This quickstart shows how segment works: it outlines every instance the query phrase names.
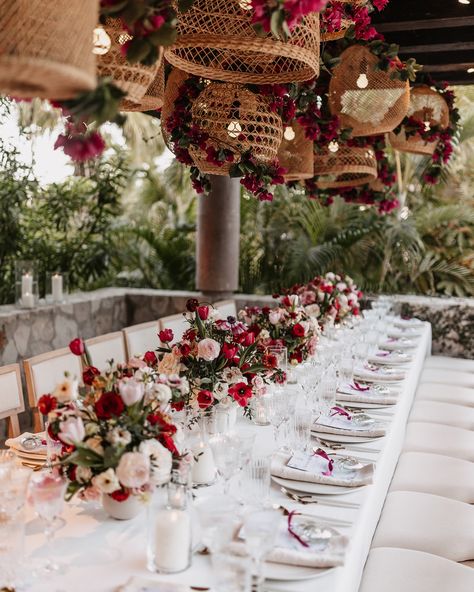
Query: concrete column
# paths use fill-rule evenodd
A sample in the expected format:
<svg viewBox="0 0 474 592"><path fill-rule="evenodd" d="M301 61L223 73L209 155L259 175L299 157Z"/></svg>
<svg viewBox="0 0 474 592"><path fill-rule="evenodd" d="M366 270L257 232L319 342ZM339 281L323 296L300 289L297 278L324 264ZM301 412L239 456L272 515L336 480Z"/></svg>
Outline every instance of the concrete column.
<svg viewBox="0 0 474 592"><path fill-rule="evenodd" d="M196 271L196 288L214 299L229 297L232 293L238 289L239 275L240 212L240 183L238 178L231 178L224 176L211 176L211 189L208 195L202 195L198 197L197 233L196 246L197 262Z"/></svg>

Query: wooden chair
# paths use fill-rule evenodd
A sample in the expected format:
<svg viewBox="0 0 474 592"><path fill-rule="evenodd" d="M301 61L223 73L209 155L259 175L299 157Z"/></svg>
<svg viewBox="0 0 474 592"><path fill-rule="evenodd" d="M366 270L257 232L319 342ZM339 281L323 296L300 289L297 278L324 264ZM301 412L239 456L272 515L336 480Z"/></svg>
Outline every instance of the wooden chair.
<svg viewBox="0 0 474 592"><path fill-rule="evenodd" d="M229 316L237 317L237 311L236 304L234 300L225 300L219 301L214 303L213 307L219 311L221 317L226 318Z"/></svg>
<svg viewBox="0 0 474 592"><path fill-rule="evenodd" d="M55 388L64 378L65 371L72 378L76 378L80 381L82 374L82 367L80 358L70 352L69 348L63 348L50 352L44 353L24 361L24 365L29 403L34 412L34 430L39 432L42 428L42 418L38 412L37 407L37 401L42 395L51 393Z"/></svg>
<svg viewBox="0 0 474 592"><path fill-rule="evenodd" d="M108 361L112 359L115 364L120 363L124 363L128 360L123 332L119 331L99 336L86 340L85 343L89 353L92 365L103 371L108 367Z"/></svg>
<svg viewBox="0 0 474 592"><path fill-rule="evenodd" d="M17 364L12 364L0 368L0 419L6 419L8 428L8 437L17 437L20 433L20 429L19 425L18 414L24 411L24 403L20 372L20 366Z"/></svg>
<svg viewBox="0 0 474 592"><path fill-rule="evenodd" d="M182 313L161 318L159 322L161 329L172 329L174 336L173 343L181 340L185 331L190 327Z"/></svg>
<svg viewBox="0 0 474 592"><path fill-rule="evenodd" d="M127 351L129 358L135 355L140 354L155 350L159 345L159 339L157 335L160 329L160 325L158 321L152 321L131 326L123 329L124 338Z"/></svg>

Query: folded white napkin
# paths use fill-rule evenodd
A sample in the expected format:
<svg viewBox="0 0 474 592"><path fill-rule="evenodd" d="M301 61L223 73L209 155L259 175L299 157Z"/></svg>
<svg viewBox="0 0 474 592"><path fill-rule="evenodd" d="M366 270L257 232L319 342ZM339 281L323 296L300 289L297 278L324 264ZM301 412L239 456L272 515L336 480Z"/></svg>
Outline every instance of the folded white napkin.
<svg viewBox="0 0 474 592"><path fill-rule="evenodd" d="M354 372L354 376L359 379L372 382L397 382L405 379L405 372L400 369L381 367L372 369L360 365L355 367Z"/></svg>
<svg viewBox="0 0 474 592"><path fill-rule="evenodd" d="M292 468L287 465L291 456L284 453L276 453L272 459L271 466L271 474L277 477L305 482L339 486L348 487L358 487L372 483L374 471L374 465L370 462L350 475L325 475Z"/></svg>
<svg viewBox="0 0 474 592"><path fill-rule="evenodd" d="M338 401L366 403L378 403L382 405L392 405L397 403L399 394L397 390L390 389L390 391L386 393L381 393L371 388L367 390L359 390L349 385L344 385L339 387L336 397Z"/></svg>
<svg viewBox="0 0 474 592"><path fill-rule="evenodd" d="M319 433L325 433L356 436L367 437L379 437L385 435L386 431L386 424L381 422L375 422L369 426L363 426L355 423L338 415L330 417L325 416L321 416L317 418L313 425L312 430Z"/></svg>
<svg viewBox="0 0 474 592"><path fill-rule="evenodd" d="M410 327L414 327L418 328L423 326L424 322L417 318L406 319L398 318L400 319L396 319L393 323L395 327L403 328Z"/></svg>
<svg viewBox="0 0 474 592"><path fill-rule="evenodd" d="M385 350L409 350L414 349L418 346L415 340L404 337L390 337L385 341L379 344L380 347Z"/></svg>
<svg viewBox="0 0 474 592"><path fill-rule="evenodd" d="M369 357L368 361L371 363L386 365L392 365L406 364L410 363L413 359L411 355L404 353L403 354L395 351L391 351L382 349L376 352L373 356Z"/></svg>
<svg viewBox="0 0 474 592"><path fill-rule="evenodd" d="M26 432L14 438L10 438L6 440L5 444L9 447L16 451L31 454L36 454L40 456L46 456L47 447L45 438L46 436L45 432L42 432L34 434L29 432ZM24 447L21 443L24 439L33 436L40 438L44 442L38 447L31 450Z"/></svg>

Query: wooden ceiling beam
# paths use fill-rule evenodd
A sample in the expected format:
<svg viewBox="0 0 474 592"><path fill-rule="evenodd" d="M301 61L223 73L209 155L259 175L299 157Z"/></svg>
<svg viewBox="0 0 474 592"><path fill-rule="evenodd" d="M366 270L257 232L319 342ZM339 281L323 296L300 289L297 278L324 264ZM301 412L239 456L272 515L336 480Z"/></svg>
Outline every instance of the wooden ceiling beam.
<svg viewBox="0 0 474 592"><path fill-rule="evenodd" d="M432 53L442 52L465 51L474 50L474 41L470 41L468 42L438 43L406 46L400 47L400 53L407 54Z"/></svg>
<svg viewBox="0 0 474 592"><path fill-rule="evenodd" d="M467 72L468 68L474 68L474 61L469 63L459 63L437 64L423 64L423 72L452 72L463 71ZM473 77L473 83L474 81L474 75Z"/></svg>
<svg viewBox="0 0 474 592"><path fill-rule="evenodd" d="M458 27L466 27L474 25L474 16L455 16L457 17L437 18L429 18L421 20L386 22L374 23L378 32L388 32L405 31L425 29L442 29ZM383 18L383 11L380 17Z"/></svg>

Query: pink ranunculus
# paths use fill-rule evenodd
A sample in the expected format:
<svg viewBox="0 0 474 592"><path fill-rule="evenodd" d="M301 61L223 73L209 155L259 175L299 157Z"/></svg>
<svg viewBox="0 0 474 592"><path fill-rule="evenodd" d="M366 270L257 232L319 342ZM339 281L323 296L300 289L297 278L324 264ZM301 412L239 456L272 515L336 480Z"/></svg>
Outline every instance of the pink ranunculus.
<svg viewBox="0 0 474 592"><path fill-rule="evenodd" d="M85 430L83 422L80 417L68 416L65 420L60 422L60 430L58 434L59 439L66 444L70 445L74 445L80 442L84 439L85 435Z"/></svg>
<svg viewBox="0 0 474 592"><path fill-rule="evenodd" d="M220 344L212 338L206 338L198 343L198 357L206 361L212 361L218 357L220 352Z"/></svg>
<svg viewBox="0 0 474 592"><path fill-rule="evenodd" d="M150 480L150 462L149 457L139 452L126 452L121 458L116 470L116 474L122 486L130 488L139 488L147 484Z"/></svg>
<svg viewBox="0 0 474 592"><path fill-rule="evenodd" d="M124 403L128 407L138 402L143 398L144 394L144 385L142 382L138 382L133 379L129 378L125 378L120 381L118 386L120 395Z"/></svg>

